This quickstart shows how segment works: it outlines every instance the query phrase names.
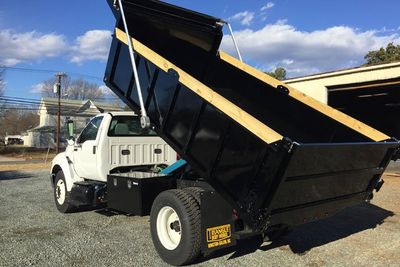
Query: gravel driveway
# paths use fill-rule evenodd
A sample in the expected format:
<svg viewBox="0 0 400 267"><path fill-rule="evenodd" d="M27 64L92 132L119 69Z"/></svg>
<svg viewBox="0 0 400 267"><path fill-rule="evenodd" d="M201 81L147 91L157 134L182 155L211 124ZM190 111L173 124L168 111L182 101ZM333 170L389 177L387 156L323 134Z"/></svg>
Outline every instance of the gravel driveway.
<svg viewBox="0 0 400 267"><path fill-rule="evenodd" d="M33 172L0 172L0 266L165 266L156 253L152 245L147 217L139 217L120 215L104 212L89 211L66 215L58 213L55 207L47 170ZM301 226L275 244L264 243L259 248L257 244L258 240L242 241L238 246L236 251L230 250L219 252L198 265L203 266L399 266L400 260L400 177L387 175L385 184L381 192L377 194L372 203L350 208L329 219Z"/></svg>

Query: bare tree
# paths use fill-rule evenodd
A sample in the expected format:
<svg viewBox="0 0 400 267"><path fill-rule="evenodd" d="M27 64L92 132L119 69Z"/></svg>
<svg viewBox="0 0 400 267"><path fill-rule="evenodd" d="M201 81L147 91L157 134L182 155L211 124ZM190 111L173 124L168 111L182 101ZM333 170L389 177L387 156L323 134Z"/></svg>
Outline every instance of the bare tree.
<svg viewBox="0 0 400 267"><path fill-rule="evenodd" d="M67 92L68 98L72 99L85 100L89 99L93 100L102 98L104 94L103 90L96 84L95 83L91 83L85 80L82 79L72 80L67 90Z"/></svg>
<svg viewBox="0 0 400 267"><path fill-rule="evenodd" d="M104 92L99 85L95 83L91 83L83 79L72 80L68 77L64 77L62 81L62 86L61 90L62 98L72 99L77 100L85 100L89 99L93 100L100 99L104 96ZM56 97L53 91L54 83L56 82L54 77L50 79L46 80L41 83L41 89L40 89L42 96L47 97Z"/></svg>
<svg viewBox="0 0 400 267"><path fill-rule="evenodd" d="M39 116L36 112L19 110L6 110L3 115L0 119L0 136L4 136L7 134L19 134L32 128L39 124Z"/></svg>
<svg viewBox="0 0 400 267"><path fill-rule="evenodd" d="M4 76L5 70L0 68L0 96L1 98L4 94L5 88ZM5 102L4 100L0 98L0 118L2 118L4 114L4 108Z"/></svg>
<svg viewBox="0 0 400 267"><path fill-rule="evenodd" d="M0 68L0 96L3 96L4 94L5 83L4 80L4 74L5 70Z"/></svg>
<svg viewBox="0 0 400 267"><path fill-rule="evenodd" d="M56 78L54 77L44 81L40 84L41 88L40 87L40 92L43 97L56 97L56 95L54 92L54 85L56 82ZM67 94L68 88L71 81L71 79L67 76L62 79L61 87L61 93L63 96Z"/></svg>

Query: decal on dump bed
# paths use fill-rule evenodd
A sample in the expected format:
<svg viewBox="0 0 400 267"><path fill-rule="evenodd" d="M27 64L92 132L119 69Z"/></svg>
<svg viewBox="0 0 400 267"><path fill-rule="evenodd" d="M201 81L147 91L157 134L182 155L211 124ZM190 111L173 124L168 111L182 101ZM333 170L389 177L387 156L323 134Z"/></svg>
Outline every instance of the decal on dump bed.
<svg viewBox="0 0 400 267"><path fill-rule="evenodd" d="M230 240L231 234L231 225L229 224L211 228L207 228L207 244L208 248L212 248L229 244L231 243L231 238Z"/></svg>

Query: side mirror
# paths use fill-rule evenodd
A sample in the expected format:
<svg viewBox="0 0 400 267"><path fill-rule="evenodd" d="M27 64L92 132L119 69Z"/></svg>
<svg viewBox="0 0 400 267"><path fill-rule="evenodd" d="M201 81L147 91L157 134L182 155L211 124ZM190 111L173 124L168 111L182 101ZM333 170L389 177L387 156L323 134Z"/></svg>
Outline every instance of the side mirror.
<svg viewBox="0 0 400 267"><path fill-rule="evenodd" d="M74 132L75 124L73 120L68 120L67 123L67 130L69 138L70 139L74 136Z"/></svg>
<svg viewBox="0 0 400 267"><path fill-rule="evenodd" d="M72 135L67 141L68 145L70 146L74 146L75 144L75 139Z"/></svg>

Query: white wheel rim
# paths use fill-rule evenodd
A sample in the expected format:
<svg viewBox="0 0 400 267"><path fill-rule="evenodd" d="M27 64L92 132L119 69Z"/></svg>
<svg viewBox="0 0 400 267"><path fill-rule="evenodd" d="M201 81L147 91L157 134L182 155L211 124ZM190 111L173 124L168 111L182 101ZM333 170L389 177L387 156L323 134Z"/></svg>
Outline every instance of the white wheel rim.
<svg viewBox="0 0 400 267"><path fill-rule="evenodd" d="M56 190L56 199L59 205L63 205L65 200L66 192L65 184L63 180L58 180L55 190Z"/></svg>
<svg viewBox="0 0 400 267"><path fill-rule="evenodd" d="M180 242L181 238L181 224L178 215L174 209L168 206L161 208L158 214L156 224L158 237L161 243L165 248L169 250L173 250L177 248Z"/></svg>

